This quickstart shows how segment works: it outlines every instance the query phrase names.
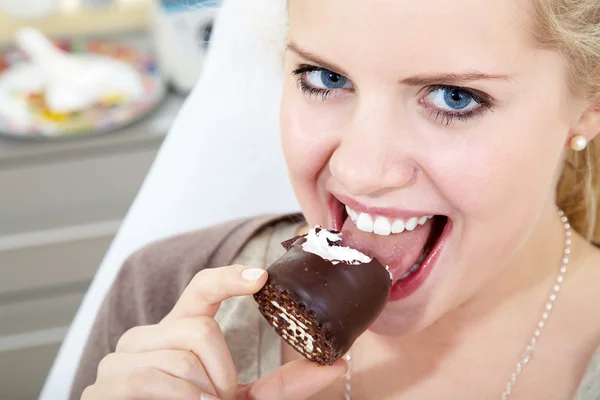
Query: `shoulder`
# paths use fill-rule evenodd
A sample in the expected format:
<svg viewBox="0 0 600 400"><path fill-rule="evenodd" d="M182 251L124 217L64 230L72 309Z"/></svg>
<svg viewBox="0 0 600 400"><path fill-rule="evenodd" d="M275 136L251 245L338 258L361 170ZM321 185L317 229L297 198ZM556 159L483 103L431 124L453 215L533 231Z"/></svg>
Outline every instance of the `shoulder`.
<svg viewBox="0 0 600 400"><path fill-rule="evenodd" d="M202 269L229 265L243 247L261 230L282 220L300 219L300 215L268 215L231 221L203 229L174 236L152 243L138 250L129 257L124 264L111 291L121 292L128 297L127 303L138 303L137 312L145 310L147 315L142 315L142 323L154 323L168 313L192 278Z"/></svg>
<svg viewBox="0 0 600 400"><path fill-rule="evenodd" d="M600 347L594 354L590 362L587 367L586 372L575 395L574 400L587 400L598 399L600 396Z"/></svg>
<svg viewBox="0 0 600 400"><path fill-rule="evenodd" d="M573 284L577 289L576 291L578 299L589 305L589 309L595 313L592 315L597 315L597 311L600 306L600 248L590 243L584 243L581 249L574 254L575 257L571 256L573 260L573 271L568 271L573 274L572 279ZM597 320L600 336L600 316Z"/></svg>
<svg viewBox="0 0 600 400"><path fill-rule="evenodd" d="M106 343L104 347L112 348L120 336L126 331L136 326L156 324L168 314L176 303L184 290L196 274L203 269L229 265L249 241L265 228L284 220L301 220L299 215L270 215L231 221L196 231L182 234L151 243L135 252L124 262L97 315L93 330Z"/></svg>
<svg viewBox="0 0 600 400"><path fill-rule="evenodd" d="M566 291L564 300L569 310L571 310L569 319L571 327L580 335L579 342L587 345L588 352L592 353L600 347L600 315L598 311L600 307L600 249L586 242L573 253L568 268L564 287Z"/></svg>
<svg viewBox="0 0 600 400"><path fill-rule="evenodd" d="M597 311L600 307L600 248L597 247L587 242L583 242L583 244L571 255L566 278L566 283L571 287L568 297L572 307L580 312L580 317L587 317L577 324L585 325L592 330L597 338L597 345L600 345L600 316Z"/></svg>
<svg viewBox="0 0 600 400"><path fill-rule="evenodd" d="M570 258L565 282L563 286L565 292L558 296L562 298L557 304L564 311L562 314L564 330L561 332L563 340L566 336L573 345L565 346L570 351L575 351L580 362L578 368L582 368L583 376L574 399L579 400L588 400L600 398L600 316L597 311L600 307L600 249L585 241L575 239L574 243L580 243Z"/></svg>

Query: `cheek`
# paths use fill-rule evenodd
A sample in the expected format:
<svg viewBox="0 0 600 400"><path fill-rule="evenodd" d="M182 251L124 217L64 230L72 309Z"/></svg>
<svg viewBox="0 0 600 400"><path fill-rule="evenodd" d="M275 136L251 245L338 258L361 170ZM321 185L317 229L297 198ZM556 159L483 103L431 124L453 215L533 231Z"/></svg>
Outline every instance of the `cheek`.
<svg viewBox="0 0 600 400"><path fill-rule="evenodd" d="M564 137L568 129L568 124L558 116L560 107L547 103L541 108L524 107L521 111L497 112L482 119L478 127L465 134L460 134L438 142L429 152L428 173L436 188L456 211L458 225L455 252L450 252L447 262L456 268L448 269L442 280L452 283L440 289L440 309L450 304L460 304L479 289L504 267L515 253L529 237L541 214L547 206L553 205L556 170L560 166ZM557 110L554 115L548 110Z"/></svg>
<svg viewBox="0 0 600 400"><path fill-rule="evenodd" d="M319 176L326 170L327 164L336 146L335 132L329 128L333 120L332 116L322 110L323 104L310 104L298 90L294 83L287 83L284 90L281 113L282 146L288 167L291 183L305 215L311 224L317 223L325 224L327 211L325 202L324 189L320 183Z"/></svg>
<svg viewBox="0 0 600 400"><path fill-rule="evenodd" d="M531 226L544 207L554 200L555 178L562 161L562 154L572 118L568 105L569 91L566 78L568 71L560 56L551 51L537 56L541 59L524 70L519 80L519 91L511 94L493 112L486 115L469 131L456 136L448 147L452 152L447 152L435 158L444 160L445 166L438 164L436 169L448 180L439 178L438 182L451 182L444 189L446 193L451 193L453 201L480 221L493 222L516 229L519 220Z"/></svg>
<svg viewBox="0 0 600 400"><path fill-rule="evenodd" d="M314 179L327 161L329 154L329 147L326 135L324 135L318 115L310 112L310 108L302 105L300 101L292 98L284 100L282 107L282 141L283 149L292 177L296 179Z"/></svg>
<svg viewBox="0 0 600 400"><path fill-rule="evenodd" d="M441 171L448 175L456 201L479 216L509 212L515 217L525 218L529 215L536 214L553 193L556 171L560 164L565 135L568 130L568 124L559 118L548 118L549 110L556 110L555 116L561 111L556 105L550 104L540 109L531 107L502 116L486 122L486 127L460 142L458 151L448 156L455 159L447 164L457 166L459 170L446 169Z"/></svg>
<svg viewBox="0 0 600 400"><path fill-rule="evenodd" d="M448 140L447 151L443 150L431 157L433 179L445 196L460 212L464 243L469 243L470 258L476 257L478 262L469 262L469 266L496 256L501 260L513 253L528 236L546 206L554 204L555 176L560 165L564 141L569 128L568 121L562 112L562 106L556 101L530 98L520 101L509 109L499 110L483 119L477 128ZM553 93L550 99L563 98L560 93Z"/></svg>

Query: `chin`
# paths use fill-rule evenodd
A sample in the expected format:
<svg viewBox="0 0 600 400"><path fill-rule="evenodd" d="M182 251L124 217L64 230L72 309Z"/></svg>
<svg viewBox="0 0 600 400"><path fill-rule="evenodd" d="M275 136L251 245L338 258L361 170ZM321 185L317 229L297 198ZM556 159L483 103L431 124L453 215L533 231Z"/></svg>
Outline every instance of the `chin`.
<svg viewBox="0 0 600 400"><path fill-rule="evenodd" d="M425 329L430 324L427 324L422 321L422 317L415 314L410 314L387 316L383 314L367 329L372 333L383 336L398 337L419 332Z"/></svg>
<svg viewBox="0 0 600 400"><path fill-rule="evenodd" d="M382 312L368 330L378 335L389 336L401 336L409 334L417 333L424 330L435 322L445 310L440 313L433 312L437 307L433 304L436 303L441 299L434 298L435 294L432 287L423 287L416 293L399 301L394 301L390 300ZM435 276L430 279L435 280Z"/></svg>

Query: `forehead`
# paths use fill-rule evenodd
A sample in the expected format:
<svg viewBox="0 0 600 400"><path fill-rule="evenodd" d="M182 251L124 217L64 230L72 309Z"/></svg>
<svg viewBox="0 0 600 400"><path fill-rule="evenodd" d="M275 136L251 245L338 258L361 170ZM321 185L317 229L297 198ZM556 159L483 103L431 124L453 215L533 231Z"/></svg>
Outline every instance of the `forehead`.
<svg viewBox="0 0 600 400"><path fill-rule="evenodd" d="M440 68L449 69L464 69L468 67L483 69L508 68L535 48L529 32L531 25L527 0L295 0L289 0L290 30L289 39L308 51L315 52L331 61L358 69L371 69L377 65L379 73L385 73L386 66L393 65L396 73L405 66L410 72L417 68L422 72L432 71L439 72Z"/></svg>

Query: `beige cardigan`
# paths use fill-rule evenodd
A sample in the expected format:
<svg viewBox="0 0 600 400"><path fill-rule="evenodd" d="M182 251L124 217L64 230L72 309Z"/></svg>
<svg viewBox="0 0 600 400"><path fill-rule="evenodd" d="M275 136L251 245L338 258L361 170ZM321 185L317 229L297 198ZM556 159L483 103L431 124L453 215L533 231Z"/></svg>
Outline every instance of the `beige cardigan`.
<svg viewBox="0 0 600 400"><path fill-rule="evenodd" d="M293 236L298 223L302 221L299 215L276 217L262 217L231 222L204 230L181 235L150 245L131 256L125 264L105 300L94 325L79 366L71 393L71 399L79 399L84 388L95 382L97 365L104 356L114 351L117 341L123 333L134 326L158 323L172 308L191 279L199 270L237 263L250 266L266 267L284 252L280 242ZM251 382L281 365L280 341L275 332L258 313L256 305L251 297L229 299L223 304L216 317L223 331L234 360L241 382ZM574 400L600 400L600 349L595 355Z"/></svg>

